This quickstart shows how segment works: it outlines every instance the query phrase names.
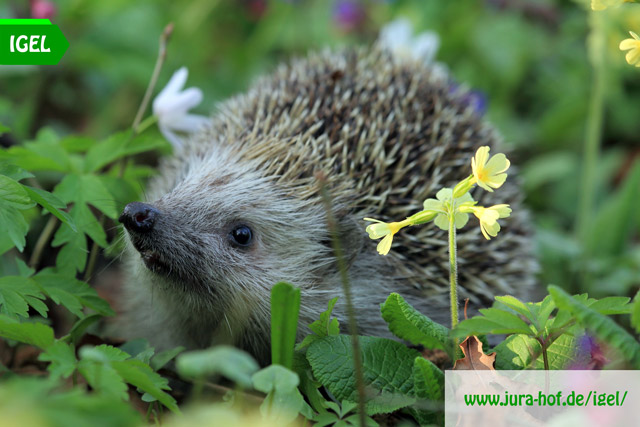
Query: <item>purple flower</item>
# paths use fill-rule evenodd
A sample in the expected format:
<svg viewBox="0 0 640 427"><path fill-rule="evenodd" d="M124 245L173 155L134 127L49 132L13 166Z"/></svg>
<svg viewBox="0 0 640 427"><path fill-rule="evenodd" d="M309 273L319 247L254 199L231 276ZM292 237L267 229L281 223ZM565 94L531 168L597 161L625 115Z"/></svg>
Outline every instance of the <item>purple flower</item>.
<svg viewBox="0 0 640 427"><path fill-rule="evenodd" d="M341 30L349 32L358 28L363 22L365 18L365 12L363 6L357 0L340 0L335 3L333 11L333 18L337 25Z"/></svg>
<svg viewBox="0 0 640 427"><path fill-rule="evenodd" d="M586 334L577 339L574 361L567 369L578 370L601 370L609 361L605 356L603 350L594 338Z"/></svg>
<svg viewBox="0 0 640 427"><path fill-rule="evenodd" d="M484 115L487 111L488 101L486 94L482 91L478 90L464 90L457 82L452 82L449 87L449 93L453 95L458 95L462 105L466 107L470 107L480 116Z"/></svg>

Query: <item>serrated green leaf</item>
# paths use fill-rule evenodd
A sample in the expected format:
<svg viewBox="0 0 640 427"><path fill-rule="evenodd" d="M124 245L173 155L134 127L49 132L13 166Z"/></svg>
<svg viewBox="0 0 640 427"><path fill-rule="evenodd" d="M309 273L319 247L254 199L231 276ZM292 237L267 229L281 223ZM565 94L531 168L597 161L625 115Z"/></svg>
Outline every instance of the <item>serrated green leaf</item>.
<svg viewBox="0 0 640 427"><path fill-rule="evenodd" d="M539 308L536 317L536 323L540 331L545 329L550 316L553 311L556 307L551 296L547 295L539 304Z"/></svg>
<svg viewBox="0 0 640 427"><path fill-rule="evenodd" d="M135 386L154 397L174 413L181 413L174 398L162 390L169 390L168 380L152 370L150 366L137 359L131 359L123 361L114 361L110 362L111 367L127 382Z"/></svg>
<svg viewBox="0 0 640 427"><path fill-rule="evenodd" d="M338 318L331 318L332 311L339 297L335 297L329 301L327 310L321 313L319 319L313 322L309 325L309 329L315 334L308 334L295 348L297 350L302 350L310 345L319 338L326 336L338 335L340 330Z"/></svg>
<svg viewBox="0 0 640 427"><path fill-rule="evenodd" d="M415 402L413 396L413 365L415 358L419 356L418 352L392 340L373 337L358 337L362 354L363 371L365 384L370 393L366 406L368 414L391 412ZM325 337L313 343L307 350L307 358L312 368L315 378L328 388L335 398L339 400L357 401L351 337L347 335Z"/></svg>
<svg viewBox="0 0 640 427"><path fill-rule="evenodd" d="M222 375L238 384L246 388L251 387L252 383L251 376L260 368L252 356L242 350L227 346L221 345L209 349L192 351L179 355L176 360L176 366L180 375L189 378L198 378L216 375Z"/></svg>
<svg viewBox="0 0 640 427"><path fill-rule="evenodd" d="M30 198L52 214L65 224L69 225L73 231L77 231L76 227L72 219L68 213L59 209L67 207L64 203L53 194L40 189L27 186L23 186Z"/></svg>
<svg viewBox="0 0 640 427"><path fill-rule="evenodd" d="M89 173L97 171L103 167L125 155L124 152L124 148L132 135L132 130L115 133L104 140L94 144L90 147L86 154L84 170Z"/></svg>
<svg viewBox="0 0 640 427"><path fill-rule="evenodd" d="M30 306L37 310L43 317L47 317L47 307L42 302L45 298L41 291L32 279L20 276L6 276L0 278L0 313L14 318L18 316L28 318L28 311Z"/></svg>
<svg viewBox="0 0 640 427"><path fill-rule="evenodd" d="M46 349L47 350L39 355L38 360L51 362L47 368L50 372L53 378L59 378L57 377L68 378L75 370L78 362L75 356L74 348L70 345L62 341L57 341Z"/></svg>
<svg viewBox="0 0 640 427"><path fill-rule="evenodd" d="M22 252L26 243L25 235L26 235L29 229L29 225L25 220L23 214L15 208L10 206L0 207L0 235L7 235L15 247L21 252Z"/></svg>
<svg viewBox="0 0 640 427"><path fill-rule="evenodd" d="M505 334L520 333L533 334L530 330L524 332L503 326L502 324L482 316L477 316L460 322L455 329L451 331L451 336L464 337L473 335L496 334Z"/></svg>
<svg viewBox="0 0 640 427"><path fill-rule="evenodd" d="M447 351L451 355L453 349L449 335L449 329L442 325L433 321L429 318L416 310L410 305L397 293L392 293L381 307L382 317L386 321L391 332L398 337L417 345L422 345L427 348L439 348Z"/></svg>
<svg viewBox="0 0 640 427"><path fill-rule="evenodd" d="M640 343L619 325L609 318L588 307L577 299L572 297L559 287L551 285L547 288L558 307L562 310L569 311L578 321L581 325L593 333L600 339L620 351L622 356L631 362L636 369L640 369Z"/></svg>
<svg viewBox="0 0 640 427"><path fill-rule="evenodd" d="M0 315L0 336L9 339L36 346L42 349L47 349L54 341L54 336L53 329L48 326L41 323L20 323L16 320L4 315Z"/></svg>
<svg viewBox="0 0 640 427"><path fill-rule="evenodd" d="M65 244L60 250L56 259L56 265L59 270L66 273L74 274L78 271L83 271L87 261L87 254L88 252L86 236L83 232L74 232L67 224L62 224L55 234L51 246L56 247Z"/></svg>
<svg viewBox="0 0 640 427"><path fill-rule="evenodd" d="M86 174L85 175L71 174L67 174L63 179L54 189L54 194L68 204L72 203L79 204L91 204L107 216L113 219L118 218L118 213L116 209L116 203L113 197L106 188L98 176ZM80 227L80 224L76 224Z"/></svg>
<svg viewBox="0 0 640 427"><path fill-rule="evenodd" d="M415 359L413 369L414 389L414 393L418 400L414 406L409 409L409 413L422 425L427 424L443 425L444 391L444 374L441 370L428 360L420 356Z"/></svg>
<svg viewBox="0 0 640 427"><path fill-rule="evenodd" d="M84 317L82 307L88 307L103 315L109 316L115 314L106 301L99 297L95 289L91 288L87 283L61 273L57 273L50 269L44 269L32 278L50 298L57 304L61 304L78 317Z"/></svg>
<svg viewBox="0 0 640 427"><path fill-rule="evenodd" d="M132 357L127 353L115 347L105 344L97 346L85 346L79 349L79 356L84 360L99 362L124 361Z"/></svg>
<svg viewBox="0 0 640 427"><path fill-rule="evenodd" d="M325 408L327 402L319 390L321 384L313 378L313 374L308 361L304 353L297 351L294 355L294 370L298 375L300 382L300 390L307 398L310 404L317 413L324 414L327 412Z"/></svg>
<svg viewBox="0 0 640 427"><path fill-rule="evenodd" d="M78 372L86 379L88 384L99 394L114 397L125 401L129 401L128 388L125 382L119 373L108 363L104 363L99 361L82 359L77 364Z"/></svg>
<svg viewBox="0 0 640 427"><path fill-rule="evenodd" d="M71 163L68 154L60 144L57 136L51 129L43 128L38 133L35 141L28 142L22 146L17 146L11 147L8 151L15 163L19 166L30 171L47 170L63 172L69 172L71 169Z"/></svg>
<svg viewBox="0 0 640 427"><path fill-rule="evenodd" d="M300 304L300 290L287 283L281 282L273 286L271 293L271 340L272 364L279 364L290 370L293 365L293 356L295 343L297 335L297 329Z"/></svg>

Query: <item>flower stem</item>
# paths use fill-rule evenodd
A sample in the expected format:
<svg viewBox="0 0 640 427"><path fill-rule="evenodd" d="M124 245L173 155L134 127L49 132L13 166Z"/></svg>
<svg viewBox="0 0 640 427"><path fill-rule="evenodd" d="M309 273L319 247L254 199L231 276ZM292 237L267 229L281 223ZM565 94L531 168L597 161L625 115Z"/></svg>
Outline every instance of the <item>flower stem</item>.
<svg viewBox="0 0 640 427"><path fill-rule="evenodd" d="M47 223L43 229L37 241L29 262L29 267L36 269L40 261L43 252L45 247L51 236L55 230L57 225L57 218L53 215L51 215Z"/></svg>
<svg viewBox="0 0 640 427"><path fill-rule="evenodd" d="M449 214L449 246L450 268L450 295L451 317L451 329L455 328L458 323L458 308L457 285L457 256L456 239L455 216L454 214Z"/></svg>
<svg viewBox="0 0 640 427"><path fill-rule="evenodd" d="M593 71L593 76L590 101L587 119L585 141L584 146L579 208L577 213L576 234L583 244L587 237L594 207L594 197L596 189L596 178L597 160L600 148L605 100L604 95L606 80L606 62L604 58L606 43L602 20L603 13L590 11L590 29L589 50Z"/></svg>
<svg viewBox="0 0 640 427"><path fill-rule="evenodd" d="M362 427L367 425L365 405L366 394L362 361L362 356L358 338L357 323L350 286L348 274L348 268L346 264L339 235L337 221L333 214L331 199L327 187L327 179L325 175L317 172L316 177L319 182L320 192L327 214L327 221L333 247L339 272L343 287L343 291L345 298L349 332L351 336L355 377L358 396L358 411L359 423Z"/></svg>

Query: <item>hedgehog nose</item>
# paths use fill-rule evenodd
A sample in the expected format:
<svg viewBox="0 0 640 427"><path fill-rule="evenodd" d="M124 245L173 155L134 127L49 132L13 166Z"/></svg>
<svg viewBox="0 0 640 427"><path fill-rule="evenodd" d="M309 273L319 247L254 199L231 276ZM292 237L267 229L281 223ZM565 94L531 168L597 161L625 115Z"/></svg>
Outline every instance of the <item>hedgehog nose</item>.
<svg viewBox="0 0 640 427"><path fill-rule="evenodd" d="M151 205L139 202L133 202L126 205L122 214L119 218L119 221L131 232L138 233L142 233L151 231L158 216L159 212L156 208Z"/></svg>

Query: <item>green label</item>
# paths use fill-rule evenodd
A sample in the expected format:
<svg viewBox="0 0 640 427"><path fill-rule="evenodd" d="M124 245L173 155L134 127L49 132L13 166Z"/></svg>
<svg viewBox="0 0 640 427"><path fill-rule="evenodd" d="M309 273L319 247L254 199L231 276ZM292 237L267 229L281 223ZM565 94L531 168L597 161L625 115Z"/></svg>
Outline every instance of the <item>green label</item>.
<svg viewBox="0 0 640 427"><path fill-rule="evenodd" d="M59 28L47 19L0 19L0 65L56 65L60 60L70 45Z"/></svg>

